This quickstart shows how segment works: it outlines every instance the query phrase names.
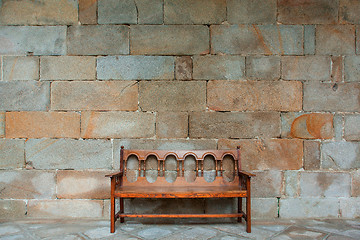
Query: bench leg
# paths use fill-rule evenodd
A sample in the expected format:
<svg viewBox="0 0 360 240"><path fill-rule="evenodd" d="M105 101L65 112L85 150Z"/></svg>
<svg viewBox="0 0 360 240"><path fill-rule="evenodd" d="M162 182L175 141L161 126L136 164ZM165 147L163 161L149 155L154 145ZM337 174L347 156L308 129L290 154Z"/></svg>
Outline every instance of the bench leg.
<svg viewBox="0 0 360 240"><path fill-rule="evenodd" d="M241 213L242 209L242 197L238 197L238 201L237 199L238 203L238 213ZM238 220L237 220L240 224L242 221L242 217L238 217Z"/></svg>
<svg viewBox="0 0 360 240"><path fill-rule="evenodd" d="M124 213L124 198L120 198L120 213ZM120 222L123 223L124 221L124 217L120 217Z"/></svg>
<svg viewBox="0 0 360 240"><path fill-rule="evenodd" d="M246 231L249 233L251 233L251 199L252 198L248 197L246 199Z"/></svg>
<svg viewBox="0 0 360 240"><path fill-rule="evenodd" d="M111 197L111 206L110 221L110 232L113 233L115 232L115 199L112 195Z"/></svg>

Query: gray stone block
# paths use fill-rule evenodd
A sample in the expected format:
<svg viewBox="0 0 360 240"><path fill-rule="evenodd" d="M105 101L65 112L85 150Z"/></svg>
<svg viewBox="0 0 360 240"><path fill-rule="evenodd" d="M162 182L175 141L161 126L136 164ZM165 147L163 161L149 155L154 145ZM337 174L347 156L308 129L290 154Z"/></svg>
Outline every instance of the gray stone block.
<svg viewBox="0 0 360 240"><path fill-rule="evenodd" d="M255 173L257 177L253 178L251 183L252 185L252 197L263 198L265 198L280 197L282 188L283 176L282 172L280 171L270 170L272 171L268 171L254 172Z"/></svg>
<svg viewBox="0 0 360 240"><path fill-rule="evenodd" d="M320 151L320 142L318 141L304 141L304 169L307 170L316 170L320 169L320 160L321 156Z"/></svg>
<svg viewBox="0 0 360 240"><path fill-rule="evenodd" d="M339 198L287 198L285 199L280 199L280 218L287 219L294 219L315 218L337 218L339 211Z"/></svg>
<svg viewBox="0 0 360 240"><path fill-rule="evenodd" d="M25 218L26 214L26 201L24 200L15 200L11 199L13 200L0 200L0 211L2 214L2 218L5 219L21 219Z"/></svg>
<svg viewBox="0 0 360 240"><path fill-rule="evenodd" d="M321 167L324 169L336 169L334 170L343 169L351 169L360 167L360 143L356 142L329 142L322 144L321 153Z"/></svg>
<svg viewBox="0 0 360 240"><path fill-rule="evenodd" d="M5 112L0 112L0 138L4 137L5 135Z"/></svg>
<svg viewBox="0 0 360 240"><path fill-rule="evenodd" d="M11 81L7 82L3 81L4 82L0 82L0 110L13 111L45 111L49 109L50 101L50 82L26 81Z"/></svg>
<svg viewBox="0 0 360 240"><path fill-rule="evenodd" d="M277 6L276 0L249 0L241 1L235 0L227 1L227 11L228 21L232 24L276 24Z"/></svg>
<svg viewBox="0 0 360 240"><path fill-rule="evenodd" d="M16 139L0 139L0 169L23 168L25 163L24 148L24 140Z"/></svg>
<svg viewBox="0 0 360 240"><path fill-rule="evenodd" d="M246 76L251 79L266 80L276 80L280 78L280 57L274 56L264 56L260 57L256 56L250 56L246 57Z"/></svg>
<svg viewBox="0 0 360 240"><path fill-rule="evenodd" d="M227 54L254 54L277 55L299 55L303 54L303 27L298 25L287 26L285 25L214 25L210 27L211 35L211 54L218 54L222 53Z"/></svg>
<svg viewBox="0 0 360 240"><path fill-rule="evenodd" d="M356 52L359 56L360 54L360 26L357 26L356 31Z"/></svg>
<svg viewBox="0 0 360 240"><path fill-rule="evenodd" d="M344 138L347 140L360 140L360 114L355 114L353 115L345 115L344 122Z"/></svg>
<svg viewBox="0 0 360 240"><path fill-rule="evenodd" d="M14 80L38 80L39 78L39 58L37 57L19 57L5 56L3 59L3 80L7 81Z"/></svg>
<svg viewBox="0 0 360 240"><path fill-rule="evenodd" d="M358 197L356 198L341 198L340 201L340 205L341 217L350 219L359 218L360 216L360 198Z"/></svg>
<svg viewBox="0 0 360 240"><path fill-rule="evenodd" d="M334 55L355 55L355 26L349 25L320 25L316 27L316 54L325 55L325 54Z"/></svg>
<svg viewBox="0 0 360 240"><path fill-rule="evenodd" d="M284 188L284 192L283 194L287 197L298 197L299 195L299 180L300 172L298 171L284 171L284 180L283 184L285 185Z"/></svg>
<svg viewBox="0 0 360 240"><path fill-rule="evenodd" d="M360 82L360 56L346 56L345 59L344 63L345 67L345 74L344 79L345 77L345 82Z"/></svg>
<svg viewBox="0 0 360 240"><path fill-rule="evenodd" d="M127 26L113 25L89 25L85 26L69 26L67 33L67 55L105 55L128 54L129 52L129 29Z"/></svg>
<svg viewBox="0 0 360 240"><path fill-rule="evenodd" d="M103 80L116 79L129 80L168 79L174 79L174 58L170 56L108 56L106 57L99 57L97 60L97 78Z"/></svg>
<svg viewBox="0 0 360 240"><path fill-rule="evenodd" d="M241 56L214 56L208 55L210 56L193 56L193 79L214 80L223 80L221 79L228 80L226 79L233 80L244 79L245 65L245 57Z"/></svg>
<svg viewBox="0 0 360 240"><path fill-rule="evenodd" d="M360 2L355 0L342 0L340 1L339 12L339 22L342 24L360 24L360 18L359 14L360 10Z"/></svg>
<svg viewBox="0 0 360 240"><path fill-rule="evenodd" d="M156 134L158 138L186 138L188 135L188 114L183 112L158 112L156 118Z"/></svg>
<svg viewBox="0 0 360 240"><path fill-rule="evenodd" d="M2 43L0 46L0 55L25 55L29 54L40 55L64 55L66 52L66 47L65 43L66 37L66 26L0 26L0 38L2 39Z"/></svg>
<svg viewBox="0 0 360 240"><path fill-rule="evenodd" d="M315 53L315 25L305 25L304 28L304 54L307 55L314 55Z"/></svg>
<svg viewBox="0 0 360 240"><path fill-rule="evenodd" d="M333 121L335 138L336 141L341 141L343 138L344 126L343 128L344 122L344 115L342 114L335 114Z"/></svg>
<svg viewBox="0 0 360 240"><path fill-rule="evenodd" d="M162 24L163 22L163 0L135 0L138 12L138 24Z"/></svg>
<svg viewBox="0 0 360 240"><path fill-rule="evenodd" d="M101 24L137 24L138 10L136 5L136 1L132 0L124 0L120 1L116 0L102 0L98 2L98 23Z"/></svg>
<svg viewBox="0 0 360 240"><path fill-rule="evenodd" d="M25 146L26 162L31 162L35 169L110 169L112 160L112 145L110 140L85 140L63 139L31 139L26 142Z"/></svg>

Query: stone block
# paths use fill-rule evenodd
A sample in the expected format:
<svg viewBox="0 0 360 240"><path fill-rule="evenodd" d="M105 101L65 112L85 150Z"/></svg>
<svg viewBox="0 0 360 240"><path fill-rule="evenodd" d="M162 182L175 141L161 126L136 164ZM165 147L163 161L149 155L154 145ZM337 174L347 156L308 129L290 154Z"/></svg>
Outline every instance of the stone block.
<svg viewBox="0 0 360 240"><path fill-rule="evenodd" d="M251 201L252 208L251 209L251 214L253 219L273 219L278 218L278 199L276 198L252 198ZM242 205L245 206L245 204Z"/></svg>
<svg viewBox="0 0 360 240"><path fill-rule="evenodd" d="M244 79L245 71L245 57L241 56L223 56L217 55L213 56L210 55L206 56L193 56L193 79L218 80L233 80Z"/></svg>
<svg viewBox="0 0 360 240"><path fill-rule="evenodd" d="M2 190L0 193L0 198L3 199L52 199L56 197L55 171L49 171L27 170L20 170L10 171L2 170L0 173L0 186Z"/></svg>
<svg viewBox="0 0 360 240"><path fill-rule="evenodd" d="M331 76L331 57L321 56L287 56L282 58L282 78L288 80L318 80L329 81Z"/></svg>
<svg viewBox="0 0 360 240"><path fill-rule="evenodd" d="M53 82L51 88L51 110L113 110L134 111L138 109L138 83L134 81L76 81L68 82L62 81L60 82Z"/></svg>
<svg viewBox="0 0 360 240"><path fill-rule="evenodd" d="M160 112L157 114L156 121L156 134L158 138L186 138L188 135L188 114L184 112Z"/></svg>
<svg viewBox="0 0 360 240"><path fill-rule="evenodd" d="M252 189L252 197L261 198L271 198L280 197L282 188L283 176L282 172L280 171L270 170L272 171L268 171L254 172L255 175L256 173L256 177L252 179L251 185Z"/></svg>
<svg viewBox="0 0 360 240"><path fill-rule="evenodd" d="M24 140L16 139L0 139L0 169L21 168L23 167L25 163L24 144Z"/></svg>
<svg viewBox="0 0 360 240"><path fill-rule="evenodd" d="M73 169L77 170L82 169L110 169L112 160L112 145L110 140L85 140L63 139L30 139L26 142L25 147L26 161L31 162L33 167L36 169Z"/></svg>
<svg viewBox="0 0 360 240"><path fill-rule="evenodd" d="M1 216L2 219L21 219L25 218L26 214L26 202L23 200L0 200L0 212L2 213Z"/></svg>
<svg viewBox="0 0 360 240"><path fill-rule="evenodd" d="M335 141L341 141L343 139L343 135L344 129L343 130L344 120L344 115L342 114L335 114L333 122L334 127L334 131L335 137L334 135Z"/></svg>
<svg viewBox="0 0 360 240"><path fill-rule="evenodd" d="M90 56L48 56L40 58L40 79L43 80L87 80L85 79L91 80L96 78L96 67L95 58Z"/></svg>
<svg viewBox="0 0 360 240"><path fill-rule="evenodd" d="M79 4L79 22L82 24L96 24L97 22L97 0L78 0Z"/></svg>
<svg viewBox="0 0 360 240"><path fill-rule="evenodd" d="M260 56L262 57L254 56L248 56L246 59L246 76L251 79L258 80L278 80L280 77L280 57L274 56Z"/></svg>
<svg viewBox="0 0 360 240"><path fill-rule="evenodd" d="M67 55L105 55L128 54L129 52L129 29L127 26L113 25L87 25L83 26L69 26L67 33Z"/></svg>
<svg viewBox="0 0 360 240"><path fill-rule="evenodd" d="M0 85L0 111L45 111L49 109L50 101L50 83L46 82L30 81L10 81L6 82L1 80Z"/></svg>
<svg viewBox="0 0 360 240"><path fill-rule="evenodd" d="M339 213L339 202L338 198L288 198L284 199L280 199L280 210L279 212L280 218L287 219L295 219L318 218L337 218Z"/></svg>
<svg viewBox="0 0 360 240"><path fill-rule="evenodd" d="M320 54L341 55L355 55L355 27L351 25L320 25L316 27L316 53L322 55Z"/></svg>
<svg viewBox="0 0 360 240"><path fill-rule="evenodd" d="M315 25L305 25L304 28L304 54L307 55L314 55L315 53Z"/></svg>
<svg viewBox="0 0 360 240"><path fill-rule="evenodd" d="M304 141L304 169L307 170L316 170L320 169L320 142L318 141Z"/></svg>
<svg viewBox="0 0 360 240"><path fill-rule="evenodd" d="M359 218L360 216L360 198L340 198L340 205L341 217L351 219Z"/></svg>
<svg viewBox="0 0 360 240"><path fill-rule="evenodd" d="M356 142L328 142L322 144L321 153L321 165L322 169L332 169L336 170L343 169L349 169L360 168L360 154L359 156L360 148L360 143Z"/></svg>
<svg viewBox="0 0 360 240"><path fill-rule="evenodd" d="M300 197L323 197L327 198L334 197L350 197L351 191L350 189L351 183L350 173L340 172L300 172Z"/></svg>
<svg viewBox="0 0 360 240"><path fill-rule="evenodd" d="M155 116L153 113L137 112L83 112L81 116L81 134L82 138L140 138L153 137L155 134Z"/></svg>
<svg viewBox="0 0 360 240"><path fill-rule="evenodd" d="M360 54L360 26L357 26L356 31L356 52L359 56Z"/></svg>
<svg viewBox="0 0 360 240"><path fill-rule="evenodd" d="M0 10L0 24L3 25L66 25L77 24L78 20L78 1L76 0L72 1L68 0L51 0L31 1L22 0L18 1L3 1Z"/></svg>
<svg viewBox="0 0 360 240"><path fill-rule="evenodd" d="M190 113L189 124L189 138L244 138L267 137L278 137L280 133L280 117L279 113L272 112L250 113L210 112L194 112Z"/></svg>
<svg viewBox="0 0 360 240"><path fill-rule="evenodd" d="M303 55L303 26L287 25L214 25L210 27L211 35L211 54L254 54L277 55Z"/></svg>
<svg viewBox="0 0 360 240"><path fill-rule="evenodd" d="M360 104L358 100L360 96L360 83L331 83L309 82L304 83L304 88L303 107L304 111L329 111L333 112L337 111L344 112L349 112L360 111Z"/></svg>
<svg viewBox="0 0 360 240"><path fill-rule="evenodd" d="M295 81L217 81L209 81L207 85L207 102L209 109L217 111L298 111L302 109L302 83Z"/></svg>
<svg viewBox="0 0 360 240"><path fill-rule="evenodd" d="M149 81L141 81L139 84L139 105L142 111L201 111L206 109L206 81Z"/></svg>
<svg viewBox="0 0 360 240"><path fill-rule="evenodd" d="M65 170L61 170L57 172L57 198L74 199L106 199L110 198L110 179L105 177L105 175L111 173L108 171L81 171Z"/></svg>
<svg viewBox="0 0 360 240"><path fill-rule="evenodd" d="M219 24L226 20L226 0L185 0L181 1L173 0L164 0L164 23L167 24Z"/></svg>
<svg viewBox="0 0 360 240"><path fill-rule="evenodd" d="M180 25L139 25L135 26L131 26L130 42L131 46L131 54L136 55L182 55L205 54L209 53L209 29L207 26L195 25L188 26Z"/></svg>
<svg viewBox="0 0 360 240"><path fill-rule="evenodd" d="M344 63L345 67L345 82L360 82L360 56L346 56L345 59Z"/></svg>
<svg viewBox="0 0 360 240"><path fill-rule="evenodd" d="M138 24L162 24L163 22L163 0L136 0L135 2L137 7L138 13Z"/></svg>
<svg viewBox="0 0 360 240"><path fill-rule="evenodd" d="M7 81L14 80L38 80L39 78L39 58L37 57L21 57L5 56L3 59L3 80Z"/></svg>
<svg viewBox="0 0 360 240"><path fill-rule="evenodd" d="M285 24L333 24L337 23L338 19L338 0L333 1L323 0L314 0L310 1L304 0L297 1L279 0L278 3L278 22Z"/></svg>
<svg viewBox="0 0 360 240"><path fill-rule="evenodd" d="M332 82L344 82L344 57L342 56L331 56L331 77Z"/></svg>
<svg viewBox="0 0 360 240"><path fill-rule="evenodd" d="M240 146L241 154L241 159L242 169L247 171L256 170L297 170L302 168L303 146L302 140L292 139L273 139L259 140L247 139L241 140L219 139L218 144L218 149L236 149L236 146ZM271 127L267 128L271 130Z"/></svg>
<svg viewBox="0 0 360 240"><path fill-rule="evenodd" d="M102 218L103 214L103 205L104 205L102 200L70 200L63 199L59 200L30 200L28 203L27 217L32 218L42 218L55 219L78 218L91 218L93 219Z"/></svg>
<svg viewBox="0 0 360 240"><path fill-rule="evenodd" d="M193 77L193 61L191 57L189 56L185 56L181 57L177 57L175 61L175 78L178 80L191 80Z"/></svg>
<svg viewBox="0 0 360 240"><path fill-rule="evenodd" d="M80 138L80 114L73 112L6 112L6 137L9 138Z"/></svg>
<svg viewBox="0 0 360 240"><path fill-rule="evenodd" d="M277 11L276 0L247 0L243 1L231 0L227 2L227 17L228 21L232 24L276 24L276 17Z"/></svg>
<svg viewBox="0 0 360 240"><path fill-rule="evenodd" d="M351 172L351 196L354 197L360 197L360 169Z"/></svg>
<svg viewBox="0 0 360 240"><path fill-rule="evenodd" d="M281 136L284 137L298 138L309 139L329 139L333 138L334 134L333 125L333 114L327 113L300 113L289 112L281 114L282 126L282 132Z"/></svg>
<svg viewBox="0 0 360 240"><path fill-rule="evenodd" d="M0 138L3 138L5 135L5 112L0 112Z"/></svg>
<svg viewBox="0 0 360 240"><path fill-rule="evenodd" d="M2 43L0 46L0 55L25 55L29 54L40 55L64 55L66 52L66 47L65 43L66 37L66 26L0 26L0 38L2 39Z"/></svg>
<svg viewBox="0 0 360 240"><path fill-rule="evenodd" d="M174 79L174 58L170 56L107 56L105 57L99 57L97 60L97 78L103 80L115 79L130 80L167 79Z"/></svg>
<svg viewBox="0 0 360 240"><path fill-rule="evenodd" d="M356 0L342 0L340 1L339 18L339 22L342 24L360 24L360 18L359 14L360 10L360 2Z"/></svg>
<svg viewBox="0 0 360 240"><path fill-rule="evenodd" d="M284 189L283 195L287 197L298 197L299 195L299 182L300 172L298 171L284 171L283 191Z"/></svg>
<svg viewBox="0 0 360 240"><path fill-rule="evenodd" d="M355 114L353 115L345 115L344 122L345 120L344 129L344 138L347 140L360 140L360 114Z"/></svg>
<svg viewBox="0 0 360 240"><path fill-rule="evenodd" d="M136 1L130 0L124 0L120 1L114 0L102 0L98 2L98 23L101 24L137 24L137 15L138 10L136 5Z"/></svg>

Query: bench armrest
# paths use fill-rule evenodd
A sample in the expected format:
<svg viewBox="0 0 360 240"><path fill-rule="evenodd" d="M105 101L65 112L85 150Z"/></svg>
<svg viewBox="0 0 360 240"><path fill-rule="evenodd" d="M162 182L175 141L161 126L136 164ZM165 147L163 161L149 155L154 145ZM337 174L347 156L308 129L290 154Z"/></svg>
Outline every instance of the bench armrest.
<svg viewBox="0 0 360 240"><path fill-rule="evenodd" d="M110 174L104 176L106 177L114 177L123 176L123 172L117 172L115 173Z"/></svg>
<svg viewBox="0 0 360 240"><path fill-rule="evenodd" d="M239 171L240 176L241 175L244 175L250 177L255 176L257 175L244 171L240 170L242 171Z"/></svg>

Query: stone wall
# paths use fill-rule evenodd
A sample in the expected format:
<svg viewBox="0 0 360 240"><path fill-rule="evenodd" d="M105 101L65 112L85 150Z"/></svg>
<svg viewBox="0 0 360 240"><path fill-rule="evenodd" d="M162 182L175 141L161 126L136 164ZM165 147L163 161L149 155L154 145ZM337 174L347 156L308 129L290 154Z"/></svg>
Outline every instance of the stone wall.
<svg viewBox="0 0 360 240"><path fill-rule="evenodd" d="M119 151L121 144L128 148L187 149L229 149L241 145L243 168L258 175L253 179L254 217L261 218L351 218L360 216L360 31L360 1L348 0L226 0L38 0L2 0L0 12L0 47L1 63L0 96L0 218L55 218L84 217L107 218L109 214L109 180L103 176L119 168ZM220 207L229 211L235 206L232 200L151 201L145 202L136 200L127 207L147 211L155 211L166 207L181 211L217 211Z"/></svg>

